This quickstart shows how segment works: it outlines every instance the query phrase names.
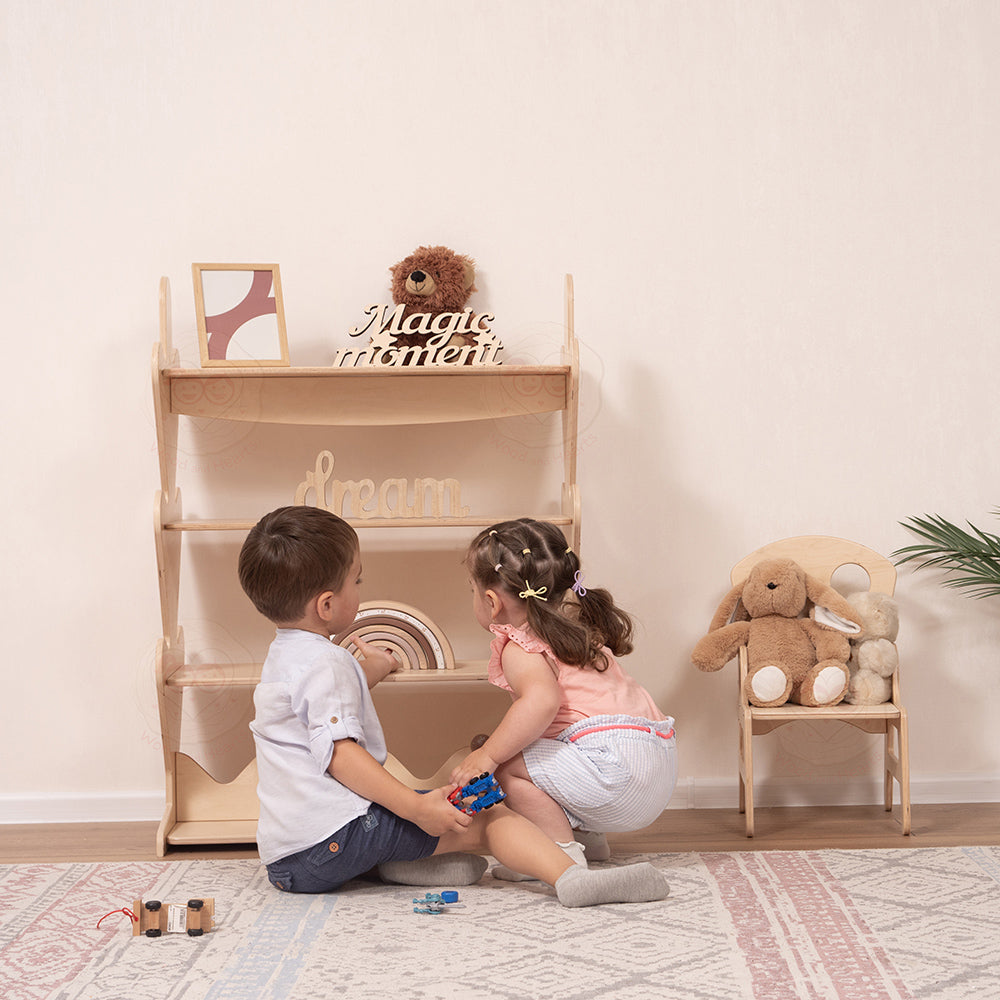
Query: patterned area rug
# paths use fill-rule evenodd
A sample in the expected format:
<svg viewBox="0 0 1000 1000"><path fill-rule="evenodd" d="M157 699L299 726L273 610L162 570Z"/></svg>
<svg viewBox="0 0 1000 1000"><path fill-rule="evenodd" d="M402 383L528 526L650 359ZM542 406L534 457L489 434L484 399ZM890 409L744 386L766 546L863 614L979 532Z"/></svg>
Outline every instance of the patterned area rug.
<svg viewBox="0 0 1000 1000"><path fill-rule="evenodd" d="M0 866L0 996L12 1000L281 1000L339 995L350 1000L507 998L511 1000L668 1000L813 1000L1000 999L1000 848L990 848L657 855L617 858L616 862L646 859L668 872L672 895L664 902L566 910L542 884L503 884L486 875L478 885L458 889L464 907L429 916L413 913L412 898L426 891L359 881L332 896L287 896L272 890L255 860ZM132 936L130 918L118 912L96 927L101 916L141 898L183 904L192 896L215 897L217 927L203 938L171 933L157 939Z"/></svg>

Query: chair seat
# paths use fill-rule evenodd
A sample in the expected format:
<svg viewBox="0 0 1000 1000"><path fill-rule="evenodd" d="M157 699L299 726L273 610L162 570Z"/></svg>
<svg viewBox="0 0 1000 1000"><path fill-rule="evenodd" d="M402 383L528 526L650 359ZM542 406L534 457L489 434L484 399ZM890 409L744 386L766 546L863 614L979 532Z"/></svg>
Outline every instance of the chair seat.
<svg viewBox="0 0 1000 1000"><path fill-rule="evenodd" d="M811 707L791 704L775 707L744 706L749 721L745 726L752 735L765 735L784 725L796 722L839 721L871 734L885 734L889 725L898 727L905 718L905 710L890 702L877 705L849 705L841 703L834 706Z"/></svg>
<svg viewBox="0 0 1000 1000"><path fill-rule="evenodd" d="M774 707L750 707L751 717L755 720L775 720L783 722L802 721L813 721L823 719L835 719L849 723L861 722L867 719L882 720L900 718L901 708L889 702L876 705L853 705L841 703L833 706L812 707L790 704Z"/></svg>

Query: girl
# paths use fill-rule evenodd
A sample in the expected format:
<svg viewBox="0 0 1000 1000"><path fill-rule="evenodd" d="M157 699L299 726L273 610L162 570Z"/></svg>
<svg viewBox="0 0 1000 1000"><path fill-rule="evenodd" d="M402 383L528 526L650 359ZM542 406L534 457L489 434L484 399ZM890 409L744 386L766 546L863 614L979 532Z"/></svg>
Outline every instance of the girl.
<svg viewBox="0 0 1000 1000"><path fill-rule="evenodd" d="M632 621L605 590L584 587L578 559L557 525L521 518L498 524L475 537L465 557L473 593L473 611L480 625L494 634L489 665L489 681L511 693L514 701L493 734L452 772L451 781L460 786L484 772L495 772L513 809L533 820L579 864L585 865L582 845L574 841L572 829L600 832L635 830L650 824L665 808L676 781L676 752L672 720L659 710L646 690L625 673L614 657L632 652ZM501 868L493 871L503 879L517 875Z"/></svg>

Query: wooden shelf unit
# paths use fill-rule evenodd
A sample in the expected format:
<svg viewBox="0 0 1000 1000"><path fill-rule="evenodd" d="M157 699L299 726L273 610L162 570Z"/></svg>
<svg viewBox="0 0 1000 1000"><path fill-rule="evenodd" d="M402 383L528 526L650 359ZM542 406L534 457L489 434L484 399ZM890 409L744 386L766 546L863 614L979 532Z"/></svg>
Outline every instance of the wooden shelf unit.
<svg viewBox="0 0 1000 1000"><path fill-rule="evenodd" d="M259 679L261 663L186 663L183 631L178 619L182 535L187 532L248 532L254 522L240 519L184 519L177 479L177 442L180 417L300 426L364 427L450 423L561 413L563 450L563 483L559 514L538 516L561 526L573 548L580 549L580 502L576 476L579 376L579 350L574 331L573 281L565 276L565 333L561 364L402 368L182 368L172 345L170 289L166 276L159 281L159 341L153 348L152 381L160 479L154 502L154 528L163 634L157 645L155 677L164 760L166 804L157 834L157 855L163 856L171 844L251 843L255 838L257 809L255 760L228 785L213 780L191 757L179 751L181 704L186 689L253 688ZM356 530L396 528L460 529L467 533L525 512L507 511L490 517L349 518ZM486 680L486 661L459 661L453 670L401 671L387 679L394 684L414 685ZM407 773L400 763L392 761L396 773Z"/></svg>

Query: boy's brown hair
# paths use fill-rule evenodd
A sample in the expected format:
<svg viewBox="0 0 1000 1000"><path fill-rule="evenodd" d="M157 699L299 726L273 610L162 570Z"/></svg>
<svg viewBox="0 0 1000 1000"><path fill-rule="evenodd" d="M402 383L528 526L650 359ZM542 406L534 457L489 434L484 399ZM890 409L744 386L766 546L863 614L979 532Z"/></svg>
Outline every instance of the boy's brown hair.
<svg viewBox="0 0 1000 1000"><path fill-rule="evenodd" d="M239 556L239 577L242 588L260 613L276 624L287 624L301 619L309 600L327 590L338 593L343 586L359 547L358 537L355 531L345 520L325 510L307 506L287 506L275 510L261 518L248 534Z"/></svg>

